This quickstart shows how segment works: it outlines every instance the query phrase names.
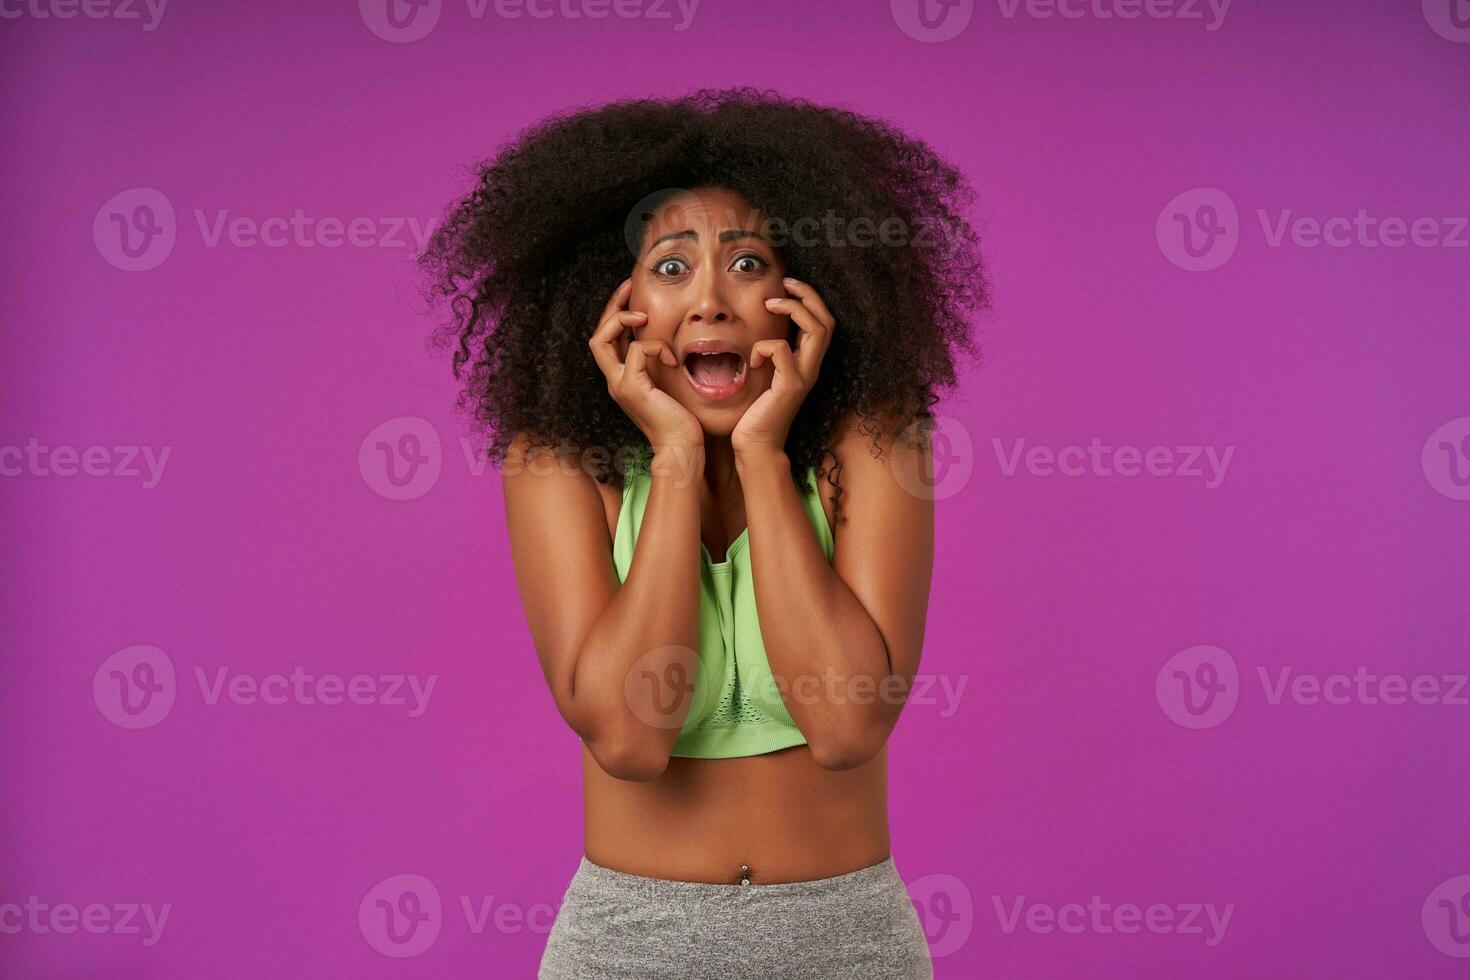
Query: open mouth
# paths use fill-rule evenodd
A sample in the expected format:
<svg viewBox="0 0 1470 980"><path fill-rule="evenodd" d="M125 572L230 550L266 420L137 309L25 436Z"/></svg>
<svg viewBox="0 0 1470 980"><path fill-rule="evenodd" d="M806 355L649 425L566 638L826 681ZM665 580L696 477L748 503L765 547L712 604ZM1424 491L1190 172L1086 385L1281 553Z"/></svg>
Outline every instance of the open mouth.
<svg viewBox="0 0 1470 980"><path fill-rule="evenodd" d="M746 373L746 362L742 356L733 352L722 352L710 353L692 352L684 358L684 370L692 386L700 393L711 398L724 398L734 394L742 388Z"/></svg>

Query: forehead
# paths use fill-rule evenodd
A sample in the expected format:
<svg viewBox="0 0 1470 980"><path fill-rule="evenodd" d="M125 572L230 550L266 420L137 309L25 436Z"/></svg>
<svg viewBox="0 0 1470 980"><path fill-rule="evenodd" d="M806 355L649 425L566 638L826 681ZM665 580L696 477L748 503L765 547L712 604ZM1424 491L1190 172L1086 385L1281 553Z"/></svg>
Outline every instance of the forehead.
<svg viewBox="0 0 1470 980"><path fill-rule="evenodd" d="M701 189L675 193L655 207L650 215L650 228L655 236L683 230L711 230L754 229L762 218L759 210L742 196L732 191L721 189Z"/></svg>

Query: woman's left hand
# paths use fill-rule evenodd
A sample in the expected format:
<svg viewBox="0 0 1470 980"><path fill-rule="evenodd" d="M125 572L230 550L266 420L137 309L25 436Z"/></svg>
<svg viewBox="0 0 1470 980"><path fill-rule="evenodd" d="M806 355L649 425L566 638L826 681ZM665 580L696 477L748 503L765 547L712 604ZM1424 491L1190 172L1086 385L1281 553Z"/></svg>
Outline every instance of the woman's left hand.
<svg viewBox="0 0 1470 980"><path fill-rule="evenodd" d="M784 339L758 341L753 345L749 369L758 368L769 358L775 369L771 386L749 407L731 434L732 449L739 455L766 452L784 452L789 429L804 399L816 382L822 360L830 344L835 320L814 288L795 279L787 278L782 281L793 297L770 298L765 301L767 309L775 313L788 315L800 330L795 352Z"/></svg>

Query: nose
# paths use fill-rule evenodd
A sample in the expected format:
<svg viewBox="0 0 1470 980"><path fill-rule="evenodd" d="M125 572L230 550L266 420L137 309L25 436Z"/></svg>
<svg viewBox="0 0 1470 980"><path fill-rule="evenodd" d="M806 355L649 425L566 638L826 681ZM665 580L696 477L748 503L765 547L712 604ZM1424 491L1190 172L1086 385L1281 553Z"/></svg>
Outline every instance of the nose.
<svg viewBox="0 0 1470 980"><path fill-rule="evenodd" d="M724 295L720 277L707 267L696 274L687 317L690 322L702 322L721 323L728 322L732 317L732 311Z"/></svg>

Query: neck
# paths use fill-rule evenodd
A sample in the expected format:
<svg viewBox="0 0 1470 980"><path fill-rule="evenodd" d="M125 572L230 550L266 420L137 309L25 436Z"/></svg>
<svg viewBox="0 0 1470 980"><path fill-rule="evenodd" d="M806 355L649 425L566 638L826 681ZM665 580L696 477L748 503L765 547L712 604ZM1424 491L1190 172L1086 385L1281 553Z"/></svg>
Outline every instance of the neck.
<svg viewBox="0 0 1470 980"><path fill-rule="evenodd" d="M738 476L732 443L728 436L711 436L707 434L704 441L704 459L703 472L706 485L716 497L721 497L726 490L738 482Z"/></svg>

